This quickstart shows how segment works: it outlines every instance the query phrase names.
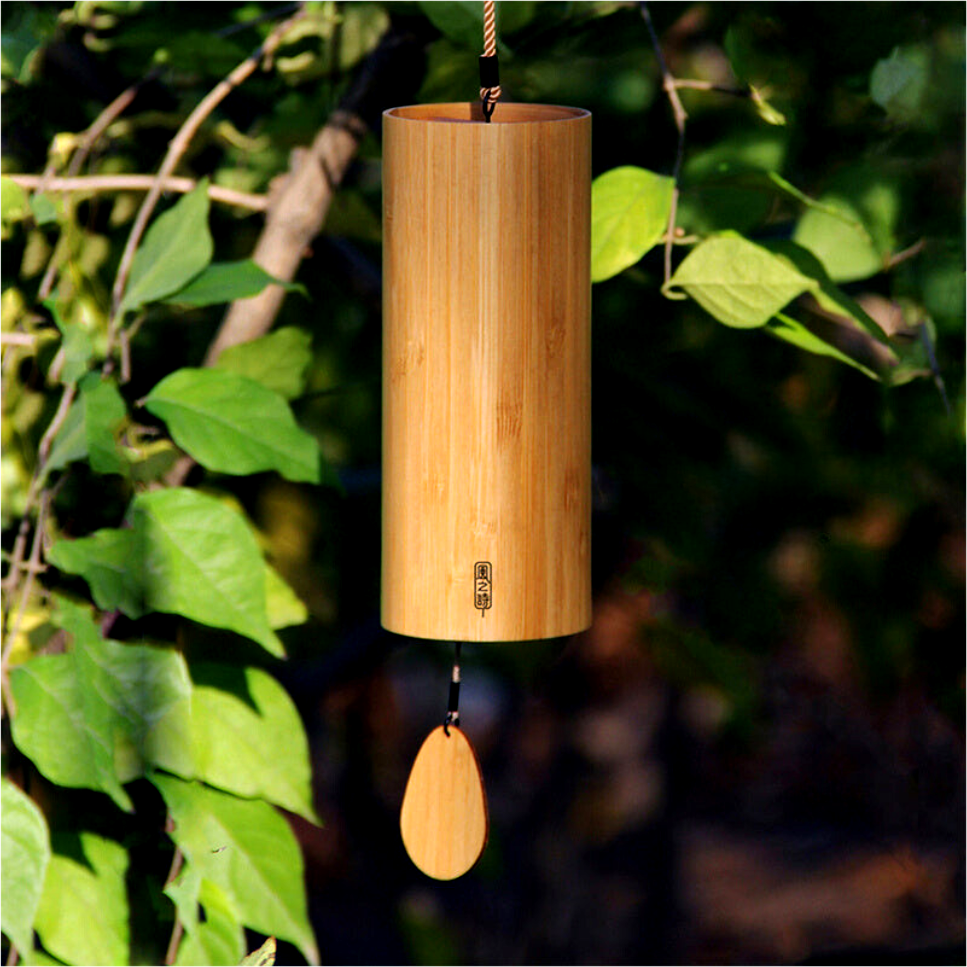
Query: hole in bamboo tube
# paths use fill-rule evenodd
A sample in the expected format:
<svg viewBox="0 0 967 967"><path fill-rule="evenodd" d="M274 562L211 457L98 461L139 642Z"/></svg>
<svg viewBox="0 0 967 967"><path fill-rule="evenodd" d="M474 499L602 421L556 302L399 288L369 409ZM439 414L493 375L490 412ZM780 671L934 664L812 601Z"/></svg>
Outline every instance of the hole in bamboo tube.
<svg viewBox="0 0 967 967"><path fill-rule="evenodd" d="M449 103L416 105L393 108L384 112L387 116L398 119L449 123L484 123L479 102L467 103ZM574 120L589 117L589 112L583 109L550 105L499 102L491 119L491 124L560 121Z"/></svg>

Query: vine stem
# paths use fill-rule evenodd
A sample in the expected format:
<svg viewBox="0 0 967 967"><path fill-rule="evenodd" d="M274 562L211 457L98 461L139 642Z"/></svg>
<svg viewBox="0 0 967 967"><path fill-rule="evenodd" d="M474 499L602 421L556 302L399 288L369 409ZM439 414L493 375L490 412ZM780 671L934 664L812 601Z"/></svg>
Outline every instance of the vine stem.
<svg viewBox="0 0 967 967"><path fill-rule="evenodd" d="M130 191L151 191L157 180L157 176L140 174L120 175L68 176L63 177L25 174L5 176L11 181L31 191L41 188L68 193L90 193ZM267 195L248 193L210 184L207 195L214 201L254 211L266 211L269 203ZM198 181L187 177L169 176L161 183L161 191L187 193L196 187ZM43 297L50 294L48 290Z"/></svg>
<svg viewBox="0 0 967 967"><path fill-rule="evenodd" d="M128 108L144 85L160 75L161 67L155 67L141 79L127 88L105 107L86 130L79 137L79 144L71 159L67 172L68 178L78 175L85 161L110 124ZM57 280L65 254L65 248L58 246L51 257L38 291L38 301L42 301L50 295ZM46 170L37 188L65 191L69 190L54 184L62 180Z"/></svg>
<svg viewBox="0 0 967 967"><path fill-rule="evenodd" d="M164 962L167 967L171 967L175 962L179 946L184 934L184 926L176 905L175 919ZM173 883L181 871L184 861L184 855L180 847L176 846L169 872L164 885L164 890ZM166 819L165 830L170 836L174 828L174 822L170 815Z"/></svg>
<svg viewBox="0 0 967 967"><path fill-rule="evenodd" d="M6 593L3 598L2 617L2 657L0 661L0 682L5 698L9 698L6 691L6 674L9 655L18 630L24 602L29 593L39 562L25 566L24 557L30 532L30 514L39 496L41 500L41 512L45 514L46 493L42 487L50 452L54 439L62 426L76 396L77 388L74 382L65 387L54 416L39 444L37 463L30 482L24 504L21 521L11 554L10 568L4 582ZM20 599L21 606L16 623L8 629L8 622L11 612L10 602L17 593L23 572L27 573L26 585ZM36 548L38 555L40 550L39 537L42 521L39 513L31 556ZM4 709L0 705L0 717Z"/></svg>
<svg viewBox="0 0 967 967"><path fill-rule="evenodd" d="M679 83L672 74L667 64L647 3L641 0L639 6L649 34L663 80L663 88L669 100L678 136L676 153L672 176L674 181L664 248L664 283L663 290L666 295L675 298L674 294L670 294L667 289L671 276L672 251L675 238L680 177L684 156L687 115L678 93L678 88L685 85Z"/></svg>
<svg viewBox="0 0 967 967"><path fill-rule="evenodd" d="M36 575L40 570L40 562L44 527L50 504L50 491L44 491L40 504L26 575L20 594L17 611L4 644L0 661L0 685L2 689L3 704L11 718L16 714L16 705L10 685L8 676L10 656L24 617Z"/></svg>
<svg viewBox="0 0 967 967"><path fill-rule="evenodd" d="M200 126L225 97L253 73L264 58L272 54L290 28L307 14L304 6L298 12L276 27L253 53L236 67L209 92L189 115L170 143L167 152L148 192L140 207L122 253L112 292L112 306L109 320L106 352L109 361L118 338L121 322L119 310L126 287L135 253L161 195L166 181L180 161Z"/></svg>

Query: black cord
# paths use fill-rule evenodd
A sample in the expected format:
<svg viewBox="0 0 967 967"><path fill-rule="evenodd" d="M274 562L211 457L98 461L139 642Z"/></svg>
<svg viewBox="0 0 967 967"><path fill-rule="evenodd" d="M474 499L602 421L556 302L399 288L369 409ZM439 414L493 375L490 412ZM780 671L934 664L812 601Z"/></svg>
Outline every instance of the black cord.
<svg viewBox="0 0 967 967"><path fill-rule="evenodd" d="M461 642L455 642L455 654L448 699L448 707L443 726L445 733L449 738L449 726L459 726L459 696L461 679L460 674Z"/></svg>

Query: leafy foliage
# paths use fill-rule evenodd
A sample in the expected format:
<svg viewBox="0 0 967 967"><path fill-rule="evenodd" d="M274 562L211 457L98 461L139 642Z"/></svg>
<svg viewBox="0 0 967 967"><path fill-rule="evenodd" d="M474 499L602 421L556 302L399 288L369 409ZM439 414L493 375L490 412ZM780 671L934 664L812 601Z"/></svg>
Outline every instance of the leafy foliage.
<svg viewBox="0 0 967 967"><path fill-rule="evenodd" d="M379 75L381 37L420 47L411 61L422 101L475 98L481 3L306 4L269 59L201 121L175 170L193 190L162 195L124 273L122 256L144 197L119 179L155 172L186 119L275 28L288 5L95 3L7 5L3 25L4 157L2 191L4 679L3 935L27 963L157 963L183 927L175 963L239 963L249 930L275 935L317 961L298 845L279 808L315 824L307 735L285 686L375 610L379 367L379 140L366 136L295 282L281 282L253 261L254 242L282 179L361 71ZM596 118L590 266L594 285L595 457L602 504L598 567L665 609L641 636L660 673L690 701L699 692L722 705L722 737L753 735L766 663L796 645L801 611L834 615L861 693L878 702L914 686L954 718L962 706L962 654L951 520L959 520L963 425L962 22L939 7L873 19L862 5L650 5L679 87L688 120L682 159L654 49L636 4L498 3L498 34L505 98L589 106ZM225 305L271 287L288 292L275 329L205 361ZM115 179L115 187L29 188L12 178L40 174ZM421 940L431 962L461 958L454 932ZM129 84L135 96L88 144L85 133ZM533 661L484 656L504 683ZM274 940L244 962L274 963ZM360 846L392 864L381 839ZM397 97L405 71L396 65L387 95Z"/></svg>
<svg viewBox="0 0 967 967"><path fill-rule="evenodd" d="M318 445L313 438L298 427L285 400L262 385L225 369L181 369L167 377L144 399L146 408L166 422L176 443L208 469L227 473L246 474L275 469L290 480L318 483L320 478Z"/></svg>
<svg viewBox="0 0 967 967"><path fill-rule="evenodd" d="M0 861L4 871L0 906L3 930L21 951L29 955L33 947L33 926L50 857L50 845L47 824L42 813L29 797L4 777L0 782L0 803L3 819L0 841Z"/></svg>

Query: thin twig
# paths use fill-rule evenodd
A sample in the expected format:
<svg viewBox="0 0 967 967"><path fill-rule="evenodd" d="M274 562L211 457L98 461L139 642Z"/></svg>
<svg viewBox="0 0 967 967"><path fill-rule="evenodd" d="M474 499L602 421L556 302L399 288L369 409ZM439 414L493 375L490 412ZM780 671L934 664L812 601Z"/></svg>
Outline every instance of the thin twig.
<svg viewBox="0 0 967 967"><path fill-rule="evenodd" d="M19 633L33 587L35 577L39 570L44 528L50 504L50 492L45 491L41 499L30 555L26 579L21 590L17 613L10 627L9 634L4 644L0 661L0 680L2 684L3 704L11 718L16 714L16 704L9 685L8 666L11 653Z"/></svg>
<svg viewBox="0 0 967 967"><path fill-rule="evenodd" d="M37 338L34 334L19 332L5 332L0 335L0 345L10 345L28 347L32 347L35 345Z"/></svg>
<svg viewBox="0 0 967 967"><path fill-rule="evenodd" d="M669 69L663 53L659 39L653 23L647 3L642 1L639 6L650 36L663 81L663 86L670 103L678 136L676 153L672 176L674 181L664 251L664 283L666 288L671 278L672 249L675 236L680 177L684 156L687 115L678 93L676 80Z"/></svg>
<svg viewBox="0 0 967 967"><path fill-rule="evenodd" d="M191 113L170 143L168 150L153 183L140 207L124 248L112 292L112 308L109 322L107 356L112 354L121 322L119 310L136 250L163 191L165 182L180 161L200 126L228 94L251 75L265 56L270 55L278 46L283 36L306 12L303 6L295 15L276 27L259 47L206 95Z"/></svg>
<svg viewBox="0 0 967 967"><path fill-rule="evenodd" d="M184 926L176 905L175 919L164 962L167 967L174 964L184 931ZM180 847L176 846L169 872L164 885L165 889L173 883L179 874L183 865L184 857ZM166 832L170 834L174 827L173 821L169 815L166 824Z"/></svg>
<svg viewBox="0 0 967 967"><path fill-rule="evenodd" d="M77 392L76 384L72 383L65 387L54 416L39 444L37 462L28 489L24 504L21 521L11 554L10 568L3 583L7 592L3 599L2 612L3 654L8 650L7 624L10 614L9 602L16 593L21 578L26 547L30 531L30 513L39 496L42 492L42 486L46 473L46 466L53 440L63 425Z"/></svg>
<svg viewBox="0 0 967 967"><path fill-rule="evenodd" d="M150 191L158 179L152 175L132 174L128 175L105 175L62 177L53 177L46 180L45 185L48 190L75 193L90 193L136 191ZM248 193L210 184L208 194L213 201L255 211L266 211L269 203L267 195ZM161 192L188 193L196 187L197 181L189 177L169 176L162 181ZM43 180L43 175L19 174L5 177L24 188L31 190L39 188Z"/></svg>
<svg viewBox="0 0 967 967"><path fill-rule="evenodd" d="M920 238L919 240L908 247L892 255L889 259L886 268L891 269L904 262L919 255L924 249L926 245L926 238Z"/></svg>
<svg viewBox="0 0 967 967"><path fill-rule="evenodd" d="M133 101L143 86L161 74L161 67L155 67L141 79L127 88L102 110L92 123L79 137L79 143L68 166L67 173L68 178L75 176L80 172L83 165L95 145L99 141L107 127L122 114ZM58 245L52 255L38 291L38 301L42 301L50 295L56 282L66 249ZM61 181L49 172L45 172L44 190L70 190L56 187L53 183Z"/></svg>
<svg viewBox="0 0 967 967"><path fill-rule="evenodd" d="M714 82L696 79L684 79L672 78L673 84L676 89L689 89L714 92L741 98L749 98L753 95L751 89L724 86Z"/></svg>

